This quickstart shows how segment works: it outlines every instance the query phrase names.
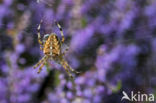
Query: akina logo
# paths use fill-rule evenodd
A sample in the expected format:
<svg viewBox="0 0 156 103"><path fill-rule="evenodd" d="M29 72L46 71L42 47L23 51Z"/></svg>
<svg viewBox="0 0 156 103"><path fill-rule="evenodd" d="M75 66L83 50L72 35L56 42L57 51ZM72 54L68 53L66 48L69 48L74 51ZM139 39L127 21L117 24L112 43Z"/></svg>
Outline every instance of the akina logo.
<svg viewBox="0 0 156 103"><path fill-rule="evenodd" d="M139 92L135 93L132 91L131 90L131 95L129 96L124 90L122 93L123 95L121 99L121 101L125 100L132 101L144 102L149 101L150 102L155 101L154 94L142 94L138 91Z"/></svg>

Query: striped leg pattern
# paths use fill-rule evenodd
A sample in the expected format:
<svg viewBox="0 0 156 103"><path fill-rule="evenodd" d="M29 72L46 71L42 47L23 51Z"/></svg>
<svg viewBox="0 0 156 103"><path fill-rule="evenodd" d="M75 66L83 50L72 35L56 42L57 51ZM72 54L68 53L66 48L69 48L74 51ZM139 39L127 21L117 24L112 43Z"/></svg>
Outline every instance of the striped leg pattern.
<svg viewBox="0 0 156 103"><path fill-rule="evenodd" d="M37 29L38 39L38 41L40 45L40 49L43 50L43 42L41 40L41 36L40 31L42 20L41 20L39 25Z"/></svg>
<svg viewBox="0 0 156 103"><path fill-rule="evenodd" d="M64 37L63 30L59 23L57 21L56 24L58 27L61 33L62 39L63 40L61 40L63 44L65 39Z"/></svg>
<svg viewBox="0 0 156 103"><path fill-rule="evenodd" d="M47 57L45 55L34 67L34 69L38 67L38 66L42 64Z"/></svg>
<svg viewBox="0 0 156 103"><path fill-rule="evenodd" d="M66 61L65 60L61 60L60 64L62 65L70 77L71 78L73 78L72 74L71 74L67 65L68 65Z"/></svg>

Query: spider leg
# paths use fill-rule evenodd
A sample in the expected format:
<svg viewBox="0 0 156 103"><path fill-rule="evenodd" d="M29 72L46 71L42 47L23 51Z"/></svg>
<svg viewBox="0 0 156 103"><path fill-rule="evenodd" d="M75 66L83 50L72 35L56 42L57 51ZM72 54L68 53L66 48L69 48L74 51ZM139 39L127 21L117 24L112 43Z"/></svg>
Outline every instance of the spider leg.
<svg viewBox="0 0 156 103"><path fill-rule="evenodd" d="M45 64L45 62L43 62L40 67L37 73L39 74L40 73L42 69Z"/></svg>
<svg viewBox="0 0 156 103"><path fill-rule="evenodd" d="M68 68L66 64L66 61L65 60L61 60L60 64L64 67L65 70L68 74L70 78L74 78L73 77Z"/></svg>
<svg viewBox="0 0 156 103"><path fill-rule="evenodd" d="M59 23L55 21L57 26L58 26L59 29L61 33L62 38L61 42L62 41L63 44L65 39L64 37L63 30Z"/></svg>
<svg viewBox="0 0 156 103"><path fill-rule="evenodd" d="M40 73L47 60L48 59L45 55L45 58L44 58L42 63L37 73Z"/></svg>
<svg viewBox="0 0 156 103"><path fill-rule="evenodd" d="M41 64L42 64L42 63L46 58L46 56L45 56L34 66L34 70L36 68Z"/></svg>
<svg viewBox="0 0 156 103"><path fill-rule="evenodd" d="M75 70L65 61L65 66L66 64L67 68L69 68L70 71L77 74L81 73Z"/></svg>
<svg viewBox="0 0 156 103"><path fill-rule="evenodd" d="M41 24L43 21L41 20L39 25L38 26L37 31L38 37L38 41L40 45L40 49L43 50L43 42L41 40L41 36L40 32Z"/></svg>

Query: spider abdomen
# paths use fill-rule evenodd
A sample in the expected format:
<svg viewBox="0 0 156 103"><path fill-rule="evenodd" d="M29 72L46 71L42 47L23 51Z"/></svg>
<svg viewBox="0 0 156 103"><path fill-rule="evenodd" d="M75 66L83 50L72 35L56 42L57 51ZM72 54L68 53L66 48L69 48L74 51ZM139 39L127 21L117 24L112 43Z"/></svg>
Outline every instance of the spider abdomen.
<svg viewBox="0 0 156 103"><path fill-rule="evenodd" d="M48 38L44 45L44 49L43 50L44 54L49 55L53 57L60 55L60 44L57 36L53 34L51 34Z"/></svg>

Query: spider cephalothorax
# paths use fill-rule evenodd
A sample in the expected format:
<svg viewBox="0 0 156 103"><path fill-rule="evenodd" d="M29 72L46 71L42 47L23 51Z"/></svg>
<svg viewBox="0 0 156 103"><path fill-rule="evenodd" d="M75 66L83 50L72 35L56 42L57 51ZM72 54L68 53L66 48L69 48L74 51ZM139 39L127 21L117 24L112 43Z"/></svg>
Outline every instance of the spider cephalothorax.
<svg viewBox="0 0 156 103"><path fill-rule="evenodd" d="M61 27L57 22L57 26L59 27L61 34L62 38L61 41L55 33L47 34L44 36L43 41L43 42L41 41L40 32L40 27L41 23L40 23L37 29L38 31L38 41L40 45L40 49L43 51L44 55L42 59L33 67L36 68L40 65L41 65L39 69L38 73L40 73L44 65L45 65L49 58L50 59L51 59L62 65L65 69L71 78L72 76L70 72L71 71L75 73L80 73L71 68L68 64L64 59L64 57L63 57L68 49L67 49L64 51L61 50L61 47L64 42L64 35ZM42 23L42 20L41 21Z"/></svg>

